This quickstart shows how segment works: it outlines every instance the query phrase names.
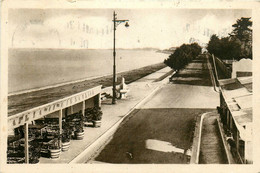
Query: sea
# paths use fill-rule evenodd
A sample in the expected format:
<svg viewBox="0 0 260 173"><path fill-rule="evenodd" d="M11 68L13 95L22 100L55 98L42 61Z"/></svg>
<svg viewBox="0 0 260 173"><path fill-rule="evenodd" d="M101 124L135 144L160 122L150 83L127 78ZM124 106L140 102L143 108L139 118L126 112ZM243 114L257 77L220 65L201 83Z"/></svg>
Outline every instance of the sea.
<svg viewBox="0 0 260 173"><path fill-rule="evenodd" d="M11 94L33 90L57 85L70 82L93 78L112 74L113 70L113 51L109 49L42 49L18 48L12 48L7 52L9 53L8 64L8 93ZM149 49L118 49L116 52L116 67L117 73L120 72L127 71L162 62L170 55L168 54L162 53Z"/></svg>

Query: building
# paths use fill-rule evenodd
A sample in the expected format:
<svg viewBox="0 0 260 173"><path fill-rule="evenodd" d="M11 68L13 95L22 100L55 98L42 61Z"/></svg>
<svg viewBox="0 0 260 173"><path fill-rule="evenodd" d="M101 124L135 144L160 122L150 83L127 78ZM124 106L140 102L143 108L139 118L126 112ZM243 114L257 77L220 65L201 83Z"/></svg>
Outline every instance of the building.
<svg viewBox="0 0 260 173"><path fill-rule="evenodd" d="M219 111L221 119L225 132L227 140L229 144L229 148L234 158L237 163L253 163L252 156L252 99L253 95L252 90L252 76L248 77L241 77L226 79L219 80L220 96L220 104Z"/></svg>
<svg viewBox="0 0 260 173"><path fill-rule="evenodd" d="M26 111L18 113L14 115L8 117L8 136L14 136L16 131L19 127L24 129L23 141L24 145L24 149L25 163L29 163L29 152L30 144L29 146L30 139L28 134L29 132L29 127L35 124L36 121L43 118L54 118L58 120L59 133L63 132L62 131L63 118L68 114L73 114L73 113L81 111L84 117L85 109L88 108L97 107L101 107L101 85L84 91L49 103L36 107L30 109Z"/></svg>
<svg viewBox="0 0 260 173"><path fill-rule="evenodd" d="M238 77L251 76L252 76L252 60L250 59L242 59L239 61L233 61L232 64L232 78Z"/></svg>

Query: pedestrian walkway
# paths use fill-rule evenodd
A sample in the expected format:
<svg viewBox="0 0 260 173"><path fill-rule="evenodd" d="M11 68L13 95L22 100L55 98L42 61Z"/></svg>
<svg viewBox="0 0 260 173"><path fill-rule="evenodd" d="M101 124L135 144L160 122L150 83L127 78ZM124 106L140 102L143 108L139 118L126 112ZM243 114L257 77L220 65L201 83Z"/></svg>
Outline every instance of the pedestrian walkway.
<svg viewBox="0 0 260 173"><path fill-rule="evenodd" d="M202 164L227 164L227 160L223 144L221 138L217 123L217 120L218 114L213 112L214 113L208 114L206 115L203 120L202 131L201 143L200 150L200 154L199 163Z"/></svg>
<svg viewBox="0 0 260 173"><path fill-rule="evenodd" d="M122 124L120 124L120 129L117 130L111 140L89 163L96 163L96 161L104 163L122 164L163 164L181 164L179 163L186 164L190 162L190 156L189 152L191 148L194 128L194 123L195 117L205 113L214 111L219 103L219 95L213 90L209 74L206 58L205 56L201 56L201 57L193 61L182 70L175 74L172 81L162 86L160 90L153 95L143 104L129 115L129 119ZM168 145L168 151L166 151L167 146Z"/></svg>
<svg viewBox="0 0 260 173"><path fill-rule="evenodd" d="M132 109L152 92L157 88L167 81L169 79L164 79L163 81L155 82L154 81L167 73L172 70L168 67L160 70L147 76L132 83L128 85L130 91L126 100L118 100L116 105L111 105L111 99L108 99L102 102L102 109L103 113L102 120L102 124L100 128L85 127L84 132L85 130L85 135L83 140L71 140L71 145L69 151L63 152L61 153L60 158L55 160L53 159L41 157L40 159L40 163L69 163L85 150L105 133L119 121Z"/></svg>

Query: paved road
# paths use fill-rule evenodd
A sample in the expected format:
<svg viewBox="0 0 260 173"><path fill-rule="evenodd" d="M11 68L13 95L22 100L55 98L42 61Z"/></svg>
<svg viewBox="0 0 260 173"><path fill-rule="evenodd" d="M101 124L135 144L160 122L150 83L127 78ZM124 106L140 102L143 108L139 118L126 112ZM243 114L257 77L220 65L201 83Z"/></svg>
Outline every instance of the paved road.
<svg viewBox="0 0 260 173"><path fill-rule="evenodd" d="M101 136L105 135L108 130L110 129L128 113L130 109L131 109L144 99L145 97L155 90L159 86L165 81L155 82L154 81L171 71L170 67L166 67L147 76L128 85L130 91L128 95L127 99L122 99L118 100L116 105L111 104L112 100L109 98L106 100L102 101L102 113L103 111L102 120L102 124L100 128L84 127L85 135L84 140L71 140L70 147L69 151L63 152L61 153L60 158L55 160L47 158L41 157L40 159L40 163L69 163L72 161L78 160L79 155L91 146L92 146L92 150L85 155L88 161L88 156L92 155L95 149L99 148L101 144L99 142L95 143ZM84 163L84 159L79 159L80 160Z"/></svg>
<svg viewBox="0 0 260 173"><path fill-rule="evenodd" d="M192 142L194 123L195 116L215 109L219 102L218 93L215 92L212 86L206 59L205 57L201 57L193 62L173 78L173 82L166 85L156 94L139 109L134 111L129 117L127 121L125 121L117 131L111 141L96 158L94 162L119 163L189 163L189 152ZM168 148L167 152L164 148Z"/></svg>

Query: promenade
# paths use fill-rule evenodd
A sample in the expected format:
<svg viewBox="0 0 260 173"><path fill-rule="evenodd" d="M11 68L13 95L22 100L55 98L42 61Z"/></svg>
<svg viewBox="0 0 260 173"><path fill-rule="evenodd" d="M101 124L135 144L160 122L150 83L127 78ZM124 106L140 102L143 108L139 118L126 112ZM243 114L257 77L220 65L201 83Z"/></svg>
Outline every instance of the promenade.
<svg viewBox="0 0 260 173"><path fill-rule="evenodd" d="M101 106L103 114L102 119L102 124L100 128L95 128L91 126L85 126L84 129L85 134L83 140L71 140L69 150L61 153L59 159L52 159L41 156L39 164L57 164L66 163L70 164L77 163L176 163L180 163L185 164L190 163L190 159L193 154L192 151L194 126L196 117L205 113L214 111L219 103L219 96L212 85L212 78L208 64L207 57L203 55L194 60L183 69L171 77L171 82L169 80L174 71L168 67L162 69L154 72L129 84L129 92L126 99L118 99L117 104L113 105L111 98L102 101ZM207 128L212 132L212 117L207 117L203 123L201 147L201 163L211 163L212 157L215 163L222 163L226 161L214 159L223 153L220 137L217 133L208 133ZM212 146L208 145L207 139L219 141ZM219 153L215 152L211 153L215 148L219 149ZM111 87L102 89L111 92ZM36 98L41 100L41 96ZM42 99L46 101L46 96ZM27 98L33 100L33 98L29 97ZM64 92L68 92L69 88ZM206 137L211 135L211 138ZM56 96L55 93L52 98Z"/></svg>
<svg viewBox="0 0 260 173"><path fill-rule="evenodd" d="M183 69L172 77L172 81L162 86L154 95L138 108L130 114L128 119L122 123L114 135L113 138L97 156L88 163L106 163L143 164L151 163L158 164L188 164L190 161L194 132L195 120L196 117L205 113L214 111L219 103L219 96L213 87L207 63L207 59L206 56L201 56L194 60Z"/></svg>
<svg viewBox="0 0 260 173"><path fill-rule="evenodd" d="M102 138L107 140L109 137L106 132L117 125L121 121L122 121L125 116L137 107L146 99L147 99L150 94L155 91L161 86L168 81L168 78L158 81L160 79L172 70L168 67L166 67L145 77L138 80L128 85L130 91L126 100L118 100L116 105L111 105L111 99L108 99L102 102L102 109L103 113L102 124L100 128L84 127L85 135L83 140L71 140L71 145L69 150L65 152L62 152L59 159L53 159L41 157L40 159L40 163L82 163L86 159L93 154L95 154L95 150L102 146L104 141L101 143L97 143L97 141ZM90 148L94 149L86 153L87 157L84 156L84 152Z"/></svg>

